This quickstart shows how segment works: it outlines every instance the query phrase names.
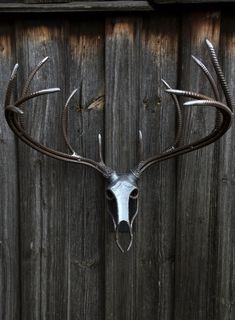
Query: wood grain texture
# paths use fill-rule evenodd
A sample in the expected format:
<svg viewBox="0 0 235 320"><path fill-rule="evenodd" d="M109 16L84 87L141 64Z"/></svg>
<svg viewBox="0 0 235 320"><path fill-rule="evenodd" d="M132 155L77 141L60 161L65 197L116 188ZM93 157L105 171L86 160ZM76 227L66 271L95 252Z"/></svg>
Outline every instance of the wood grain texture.
<svg viewBox="0 0 235 320"><path fill-rule="evenodd" d="M39 154L21 143L19 147L19 181L21 205L21 215L20 226L22 234L21 239L21 260L22 304L21 308L22 314L22 319L65 319L67 315L68 251L68 214L66 205L67 201L66 186L66 163L55 161ZM16 28L16 39L17 57L20 64L21 77L19 77L18 89L21 90L27 74L41 59L48 55L52 57L47 65L35 77L30 90L48 87L64 87L65 78L60 76L65 71L65 62L62 54L64 50L64 32L60 22L52 21L45 23L37 21L18 22ZM64 98L62 93L46 97L38 98L25 106L26 119L25 117L26 129L37 141L60 150L64 145L59 118L61 113L62 105Z"/></svg>
<svg viewBox="0 0 235 320"><path fill-rule="evenodd" d="M136 161L137 131L138 109L139 101L138 96L139 88L138 84L139 66L139 27L140 19L132 17L116 17L114 18L108 18L106 22L105 73L106 78L105 97L105 117L106 149L106 163L119 172L126 172L135 165ZM122 254L118 249L115 243L114 233L110 227L110 219L109 215L106 219L106 249L105 254L106 260L106 320L119 320L117 319L129 320L135 319L136 302L135 299L136 283L135 272L135 256L136 252L135 248L136 242L128 253ZM122 240L124 243L129 234L122 234Z"/></svg>
<svg viewBox="0 0 235 320"><path fill-rule="evenodd" d="M175 200L176 182L175 159L152 167L143 174L140 179L140 190L141 196L139 214L137 221L138 229L136 233L136 258L135 262L136 274L136 300L135 319L172 319L174 306L174 299L173 295L174 289L175 211ZM164 91L164 87L161 81L162 77L173 87L177 87L178 39L179 21L175 16L167 15L156 15L143 19L141 31L140 62L138 67L139 87L139 127L142 131L144 143L144 158L160 153L173 143L175 131L175 108L172 100Z"/></svg>
<svg viewBox="0 0 235 320"><path fill-rule="evenodd" d="M215 273L214 282L215 282L213 295L214 309L214 315L213 319L226 320L234 319L235 315L235 307L234 303L235 295L235 213L234 209L235 205L235 200L234 196L235 188L234 171L235 149L235 142L234 138L235 132L234 122L232 127L226 135L219 142L218 158L216 160L218 164L218 179L217 183L218 189L217 219L216 224L216 246L213 269ZM235 33L234 16L224 12L222 16L221 33L220 56L222 63L224 72L233 97L235 94L234 86L235 78L234 70L235 66Z"/></svg>
<svg viewBox="0 0 235 320"><path fill-rule="evenodd" d="M104 265L105 261L104 248L104 220L105 216L104 199L104 178L92 168L87 169L82 166L68 165L68 184L66 194L68 201L69 229L69 292L68 290L70 303L67 319L104 319L105 302L104 297ZM75 88L79 89L71 103L69 118L69 129L71 142L78 154L98 160L98 134L100 133L104 136L104 25L102 20L93 19L92 26L88 27L86 19L73 20L67 24L67 65L66 70L67 74L66 89L68 95Z"/></svg>
<svg viewBox="0 0 235 320"><path fill-rule="evenodd" d="M216 216L216 192L214 188L216 164L213 163L214 155L214 145L184 156L178 159L177 200L176 242L175 305L175 320L194 319L213 319L211 307L212 300L210 288L213 284L213 275L214 231L214 227ZM208 54L205 44L206 37L211 40L217 49L219 44L220 26L220 15L215 12L201 12L183 16L182 25L182 38L181 54L182 60L180 72L180 88L205 93L210 96L212 93L205 77L190 58L192 53L208 64ZM214 125L214 112L207 109L193 108L185 111L185 122L183 139L185 143L192 141L209 133Z"/></svg>
<svg viewBox="0 0 235 320"><path fill-rule="evenodd" d="M20 297L19 293L20 289L19 268L19 231L18 227L19 211L18 182L17 151L15 139L5 120L3 103L5 94L6 86L10 76L11 68L13 67L14 53L13 41L14 35L10 27L7 26L6 21L2 21L0 27L0 98L1 102L0 117L0 164L1 162L0 179L1 190L0 195L0 319L7 320L20 319Z"/></svg>

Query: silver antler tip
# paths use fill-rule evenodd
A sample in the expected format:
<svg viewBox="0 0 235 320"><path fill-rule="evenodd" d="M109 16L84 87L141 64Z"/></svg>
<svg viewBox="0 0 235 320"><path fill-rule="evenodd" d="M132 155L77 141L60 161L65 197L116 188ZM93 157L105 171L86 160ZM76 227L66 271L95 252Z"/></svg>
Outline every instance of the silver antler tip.
<svg viewBox="0 0 235 320"><path fill-rule="evenodd" d="M14 67L11 74L11 78L13 78L16 74L17 71L19 67L19 65L17 62L14 66Z"/></svg>
<svg viewBox="0 0 235 320"><path fill-rule="evenodd" d="M188 101L183 104L183 106L195 106L193 105L201 104L202 100L195 100L191 101Z"/></svg>
<svg viewBox="0 0 235 320"><path fill-rule="evenodd" d="M68 101L70 101L74 95L75 95L78 90L78 88L77 88L73 90L68 99Z"/></svg>
<svg viewBox="0 0 235 320"><path fill-rule="evenodd" d="M74 89L71 95L73 96L78 90L78 88Z"/></svg>
<svg viewBox="0 0 235 320"><path fill-rule="evenodd" d="M75 94L78 90L79 89L74 89L68 98L65 104L65 108L67 108L71 100Z"/></svg>
<svg viewBox="0 0 235 320"><path fill-rule="evenodd" d="M47 94L52 93L59 92L62 90L59 88L47 88L49 89L45 89L38 91L41 93L46 93L44 94L49 93Z"/></svg>
<svg viewBox="0 0 235 320"><path fill-rule="evenodd" d="M102 145L102 137L100 133L98 135L98 140L100 151L101 153Z"/></svg>
<svg viewBox="0 0 235 320"><path fill-rule="evenodd" d="M102 150L102 137L100 133L98 135L98 141L99 153L100 163L104 164L104 162Z"/></svg>
<svg viewBox="0 0 235 320"><path fill-rule="evenodd" d="M169 88L164 90L166 91L164 92L171 93L176 93L174 92L178 90L173 89Z"/></svg>
<svg viewBox="0 0 235 320"><path fill-rule="evenodd" d="M171 89L167 89L164 91L171 94L180 95L184 95L188 92L187 91L175 89L169 88Z"/></svg>
<svg viewBox="0 0 235 320"><path fill-rule="evenodd" d="M169 89L170 87L168 83L163 79L161 79L162 83L166 86L165 87Z"/></svg>
<svg viewBox="0 0 235 320"><path fill-rule="evenodd" d="M211 42L207 39L206 38L206 42L207 46L211 49L215 49L214 48Z"/></svg>
<svg viewBox="0 0 235 320"><path fill-rule="evenodd" d="M60 92L62 90L59 88L51 88L51 92Z"/></svg>
<svg viewBox="0 0 235 320"><path fill-rule="evenodd" d="M49 56L46 56L46 57L42 59L41 63L43 64L44 63L48 60L49 60Z"/></svg>
<svg viewBox="0 0 235 320"><path fill-rule="evenodd" d="M191 55L192 59L197 63L200 63L200 60L193 55Z"/></svg>

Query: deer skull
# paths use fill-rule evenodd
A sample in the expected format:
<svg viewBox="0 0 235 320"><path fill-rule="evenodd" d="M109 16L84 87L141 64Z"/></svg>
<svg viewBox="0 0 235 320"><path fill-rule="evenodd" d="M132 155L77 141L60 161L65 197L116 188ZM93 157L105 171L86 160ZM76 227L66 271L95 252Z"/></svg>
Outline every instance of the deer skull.
<svg viewBox="0 0 235 320"><path fill-rule="evenodd" d="M124 250L119 240L119 232L128 232L130 237L130 241L128 246L127 251L129 250L132 244L133 236L132 228L133 222L138 212L138 188L136 183L137 179L133 173L125 174L117 174L115 171L111 176L107 184L106 191L106 197L108 204L108 210L112 218L116 235L116 242L121 251L124 252Z"/></svg>

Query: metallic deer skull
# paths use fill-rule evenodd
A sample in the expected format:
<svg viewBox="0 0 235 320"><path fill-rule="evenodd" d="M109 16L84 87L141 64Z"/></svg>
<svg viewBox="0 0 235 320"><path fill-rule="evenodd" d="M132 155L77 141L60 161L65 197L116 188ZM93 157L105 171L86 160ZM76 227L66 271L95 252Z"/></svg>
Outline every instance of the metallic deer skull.
<svg viewBox="0 0 235 320"><path fill-rule="evenodd" d="M138 212L138 193L137 180L136 176L132 173L119 175L113 172L109 180L111 181L107 183L106 192L106 196L108 204L108 210L112 218L116 235L116 240L117 244L121 251L124 251L122 246L119 240L119 232L128 232L130 236L130 241L128 246L127 251L130 249L132 242L133 238L133 234L132 229L133 222Z"/></svg>
<svg viewBox="0 0 235 320"><path fill-rule="evenodd" d="M5 113L6 119L10 127L13 131L20 139L31 147L48 156L61 160L91 167L101 173L106 178L106 195L109 211L113 220L116 238L116 242L121 251L125 251L119 241L119 232L126 231L129 233L130 239L127 251L131 246L133 237L132 224L138 212L138 193L137 180L145 170L153 165L166 160L198 149L208 145L214 142L222 136L229 128L232 122L233 110L233 105L231 96L212 44L206 39L207 45L216 76L225 96L226 104L221 102L217 84L205 65L198 58L193 57L194 62L198 65L209 82L213 92L213 97L209 97L202 94L190 91L177 90L173 89L163 80L167 92L172 98L176 109L177 119L176 133L175 140L170 147L164 150L159 154L143 160L142 152L143 148L142 135L139 131L140 149L140 162L136 167L125 174L119 174L104 163L102 155L102 143L100 134L99 136L99 155L101 160L97 161L83 157L77 154L69 142L67 131L67 115L69 102L78 90L74 90L67 100L62 117L62 125L64 138L70 152L69 154L49 148L34 140L25 130L22 119L23 111L21 106L30 99L43 95L59 91L61 89L53 88L30 93L29 90L30 84L36 73L48 59L44 58L31 73L23 88L22 95L16 99L13 90L15 86L18 64L15 65L8 84L5 100ZM182 124L183 120L181 107L178 100L178 96L191 98L193 100L183 103L184 107L207 107L217 108L215 126L210 134L198 140L182 146Z"/></svg>

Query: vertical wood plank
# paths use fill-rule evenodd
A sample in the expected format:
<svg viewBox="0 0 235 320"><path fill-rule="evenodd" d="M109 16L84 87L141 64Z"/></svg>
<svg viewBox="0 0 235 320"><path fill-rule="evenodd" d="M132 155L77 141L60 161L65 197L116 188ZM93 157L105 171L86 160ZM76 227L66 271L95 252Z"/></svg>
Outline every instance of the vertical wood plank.
<svg viewBox="0 0 235 320"><path fill-rule="evenodd" d="M70 289L69 293L70 299L70 311L67 319L104 319L104 248L104 177L92 169L77 165L68 165L68 212L70 219L69 227L70 231L69 259ZM89 27L86 19L70 20L71 25L68 31L68 39L67 64L68 80L66 84L66 90L72 92L74 88L78 88L78 92L71 102L69 125L71 142L78 154L94 159L98 161L98 133L104 134L104 57L104 26L103 19L94 19Z"/></svg>
<svg viewBox="0 0 235 320"><path fill-rule="evenodd" d="M137 302L135 319L154 319L172 319L174 304L173 296L174 292L175 211L175 186L176 180L175 159L152 167L143 174L140 181L140 191L141 195L139 215L137 219L138 229L136 236L136 286L137 290L136 297ZM164 91L164 87L161 81L162 77L173 87L177 86L178 41L177 32L179 28L179 20L173 16L165 14L161 15L157 14L143 19L143 24L141 32L141 56L138 71L140 78L140 107L139 125L143 133L144 147L144 158L157 154L169 147L174 142L175 112L173 101Z"/></svg>
<svg viewBox="0 0 235 320"><path fill-rule="evenodd" d="M62 319L66 319L67 313L67 285L68 281L67 266L67 254L68 214L66 206L66 163L55 161L37 153L20 142L19 147L19 166L21 210L21 218L20 222L21 232L21 254L22 310L21 319ZM53 20L43 22L26 20L17 23L16 29L17 33L16 39L17 55L20 66L21 75L18 84L18 93L22 89L22 85L28 72L44 57L48 55L52 57L50 61L36 76L31 86L32 90L56 86L64 87L65 78L60 76L65 72L65 64L63 59L64 45L64 32L61 22ZM37 140L53 148L60 149L64 144L61 131L60 116L64 98L62 93L34 100L25 107L26 118L25 122L26 130Z"/></svg>
<svg viewBox="0 0 235 320"><path fill-rule="evenodd" d="M19 241L18 218L19 211L18 194L17 159L17 153L15 139L5 120L3 103L7 84L14 61L14 47L12 46L14 35L11 28L7 25L5 20L2 20L0 27L0 70L1 74L0 79L0 98L1 102L0 117L0 164L1 162L0 179L1 190L0 195L0 319L5 320L19 319L20 315L19 274Z"/></svg>
<svg viewBox="0 0 235 320"><path fill-rule="evenodd" d="M138 66L139 44L139 27L140 19L133 17L109 17L106 22L105 73L106 77L105 102L105 109L106 155L106 163L119 172L126 172L135 165L136 157L138 110L139 99L138 98L138 77L139 71ZM106 223L106 250L105 254L106 260L106 320L119 320L117 319L129 320L135 319L135 251L135 238L133 247L128 253L122 254L116 246L115 241L114 233L110 227L110 218L107 214ZM128 236L123 234L123 237Z"/></svg>
<svg viewBox="0 0 235 320"><path fill-rule="evenodd" d="M216 232L216 241L214 271L216 276L213 295L214 307L214 319L219 320L229 320L235 318L235 307L234 303L235 293L235 218L234 214L235 200L234 196L235 188L235 173L234 169L235 153L235 142L234 138L235 132L234 122L227 135L220 140L219 147L219 155L216 163L218 167L218 202ZM234 87L235 79L235 49L234 45L235 39L235 34L234 15L223 13L222 18L220 52L220 56L222 60L223 68L232 96L235 97L235 91Z"/></svg>
<svg viewBox="0 0 235 320"><path fill-rule="evenodd" d="M178 162L177 203L176 246L175 310L175 320L194 319L200 320L209 319L213 319L211 305L211 286L213 286L214 277L213 270L214 239L214 228L216 216L216 185L215 168L213 165L214 149L214 145L205 148L181 157ZM197 66L190 59L191 54L200 57L206 64L209 60L205 44L205 38L211 39L217 49L218 48L220 29L220 15L216 12L198 12L196 13L184 14L182 21L181 50L182 61L181 68L180 88L192 90L210 95L212 94L204 75L199 71ZM184 143L197 139L209 133L214 123L214 112L207 109L193 108L185 111Z"/></svg>

